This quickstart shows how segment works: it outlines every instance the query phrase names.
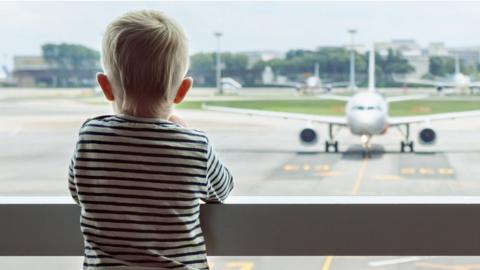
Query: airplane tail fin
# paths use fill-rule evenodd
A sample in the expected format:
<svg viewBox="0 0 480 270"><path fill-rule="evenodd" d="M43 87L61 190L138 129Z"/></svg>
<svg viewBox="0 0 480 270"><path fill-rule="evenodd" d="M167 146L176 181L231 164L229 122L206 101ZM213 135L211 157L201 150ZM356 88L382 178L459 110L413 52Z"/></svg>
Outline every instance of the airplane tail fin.
<svg viewBox="0 0 480 270"><path fill-rule="evenodd" d="M370 92L374 92L375 90L375 48L373 43L371 46L371 47L369 55L369 81L368 91Z"/></svg>
<svg viewBox="0 0 480 270"><path fill-rule="evenodd" d="M315 78L319 78L319 63L315 63L314 70L314 76Z"/></svg>
<svg viewBox="0 0 480 270"><path fill-rule="evenodd" d="M3 71L8 78L10 76L10 72L9 71L5 65L3 65L2 68Z"/></svg>

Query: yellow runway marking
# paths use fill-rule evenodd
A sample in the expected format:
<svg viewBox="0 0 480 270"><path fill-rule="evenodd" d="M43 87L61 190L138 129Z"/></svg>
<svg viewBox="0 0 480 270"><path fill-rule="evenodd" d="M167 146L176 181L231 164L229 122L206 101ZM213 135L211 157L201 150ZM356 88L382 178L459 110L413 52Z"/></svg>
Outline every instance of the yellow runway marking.
<svg viewBox="0 0 480 270"><path fill-rule="evenodd" d="M320 171L315 174L316 176L327 177L343 176L344 174L343 172L339 171Z"/></svg>
<svg viewBox="0 0 480 270"><path fill-rule="evenodd" d="M420 168L419 171L420 174L425 175L430 175L434 174L434 170L431 168Z"/></svg>
<svg viewBox="0 0 480 270"><path fill-rule="evenodd" d="M226 266L225 270L249 270L253 269L254 263L250 262L230 262L226 264Z"/></svg>
<svg viewBox="0 0 480 270"><path fill-rule="evenodd" d="M400 171L401 174L406 174L411 175L416 173L416 169L414 168L402 168Z"/></svg>
<svg viewBox="0 0 480 270"><path fill-rule="evenodd" d="M454 170L451 168L438 168L438 174L447 175L452 175L454 174Z"/></svg>
<svg viewBox="0 0 480 270"><path fill-rule="evenodd" d="M330 166L328 165L319 165L315 166L315 169L318 171L328 171L330 170Z"/></svg>
<svg viewBox="0 0 480 270"><path fill-rule="evenodd" d="M333 256L326 256L324 262L322 266L322 270L329 270L330 267L333 259Z"/></svg>
<svg viewBox="0 0 480 270"><path fill-rule="evenodd" d="M363 179L364 173L367 167L368 163L368 158L364 158L361 166L357 174L355 181L354 186L352 190L352 195L356 195L357 194L361 183Z"/></svg>
<svg viewBox="0 0 480 270"><path fill-rule="evenodd" d="M288 164L283 167L284 171L296 171L300 168L299 167L298 165Z"/></svg>

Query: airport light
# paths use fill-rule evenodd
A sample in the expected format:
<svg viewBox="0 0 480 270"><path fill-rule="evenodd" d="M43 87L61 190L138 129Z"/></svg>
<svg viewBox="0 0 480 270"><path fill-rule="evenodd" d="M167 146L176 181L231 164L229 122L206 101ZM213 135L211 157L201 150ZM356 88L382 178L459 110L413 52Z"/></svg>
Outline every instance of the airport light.
<svg viewBox="0 0 480 270"><path fill-rule="evenodd" d="M223 88L221 84L221 56L220 43L220 39L222 36L222 32L215 32L214 35L216 38L217 45L216 60L216 85L218 94L223 94Z"/></svg>
<svg viewBox="0 0 480 270"><path fill-rule="evenodd" d="M348 32L351 36L350 58L350 76L349 89L352 90L356 90L357 88L355 81L355 49L354 36L357 32L357 30L353 29L349 29Z"/></svg>

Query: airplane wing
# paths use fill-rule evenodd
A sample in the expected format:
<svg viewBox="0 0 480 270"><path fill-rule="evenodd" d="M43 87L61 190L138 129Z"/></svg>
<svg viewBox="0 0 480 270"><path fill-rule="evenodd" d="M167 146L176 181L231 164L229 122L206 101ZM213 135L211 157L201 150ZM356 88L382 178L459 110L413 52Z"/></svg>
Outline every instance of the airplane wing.
<svg viewBox="0 0 480 270"><path fill-rule="evenodd" d="M416 79L411 79L403 81L404 83L413 84L424 85L428 86L445 87L454 88L455 86L455 84L450 82L436 81L432 80Z"/></svg>
<svg viewBox="0 0 480 270"><path fill-rule="evenodd" d="M400 125L426 122L442 120L450 120L459 118L474 117L480 117L480 110L473 110L471 111L444 113L427 115L419 116L395 117L389 118L388 122L389 126L395 126Z"/></svg>
<svg viewBox="0 0 480 270"><path fill-rule="evenodd" d="M395 82L410 84L414 84L430 86L441 87L454 88L455 84L452 82L448 81L444 81L440 79L436 80L418 79L411 79L407 78L405 79L401 79L395 76L393 78Z"/></svg>
<svg viewBox="0 0 480 270"><path fill-rule="evenodd" d="M348 102L351 98L352 97L346 96L337 95L323 94L318 94L320 95L316 95L316 98L324 100L334 100Z"/></svg>
<svg viewBox="0 0 480 270"><path fill-rule="evenodd" d="M480 88L480 81L474 81L476 82L472 82L468 85L471 87Z"/></svg>
<svg viewBox="0 0 480 270"><path fill-rule="evenodd" d="M322 116L299 113L276 112L270 111L236 108L215 106L211 106L203 104L201 109L212 111L228 113L241 114L253 116L259 116L266 117L287 119L307 121L322 123L333 124L341 126L347 126L347 121L345 117L335 116Z"/></svg>
<svg viewBox="0 0 480 270"><path fill-rule="evenodd" d="M416 100L423 99L428 97L428 95L403 95L405 96L401 96L387 97L386 100L388 103L395 102L407 101L412 100Z"/></svg>
<svg viewBox="0 0 480 270"><path fill-rule="evenodd" d="M344 87L349 86L350 83L345 81L346 82L334 82L326 83L328 82L323 83L322 87L333 88Z"/></svg>

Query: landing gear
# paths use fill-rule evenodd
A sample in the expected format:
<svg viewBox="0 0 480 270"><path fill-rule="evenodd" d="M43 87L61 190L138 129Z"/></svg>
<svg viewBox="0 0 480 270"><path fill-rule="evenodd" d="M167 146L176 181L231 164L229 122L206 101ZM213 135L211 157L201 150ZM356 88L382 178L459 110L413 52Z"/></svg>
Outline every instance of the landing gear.
<svg viewBox="0 0 480 270"><path fill-rule="evenodd" d="M338 141L334 140L333 128L333 124L329 124L329 141L328 139L325 143L325 152L330 152L330 148L333 147L334 152L337 153L338 151Z"/></svg>
<svg viewBox="0 0 480 270"><path fill-rule="evenodd" d="M406 152L407 147L409 151L410 152L414 152L414 142L410 140L410 126L411 125L407 124L404 126L406 127L404 135L405 140L401 141L401 153Z"/></svg>
<svg viewBox="0 0 480 270"><path fill-rule="evenodd" d="M334 152L337 153L338 151L338 141L326 141L325 144L325 152L330 152L330 148L333 147Z"/></svg>
<svg viewBox="0 0 480 270"><path fill-rule="evenodd" d="M402 153L405 152L406 148L410 149L409 150L409 152L414 152L414 145L413 141L408 141L410 142L406 141L407 142L403 141L401 143L401 151Z"/></svg>

